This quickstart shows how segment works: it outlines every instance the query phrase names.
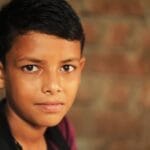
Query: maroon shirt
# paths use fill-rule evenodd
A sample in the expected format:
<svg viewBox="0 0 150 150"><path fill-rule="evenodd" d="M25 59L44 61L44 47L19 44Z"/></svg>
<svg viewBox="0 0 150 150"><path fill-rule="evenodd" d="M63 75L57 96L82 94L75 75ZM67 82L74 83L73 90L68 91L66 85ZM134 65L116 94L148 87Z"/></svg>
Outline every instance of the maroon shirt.
<svg viewBox="0 0 150 150"><path fill-rule="evenodd" d="M68 144L68 145L70 148L70 150L77 150L75 139L75 134L73 126L71 124L66 117L58 124L58 127L63 136L65 140ZM51 150L58 150L57 146L50 140L47 139L48 145L48 150L50 149Z"/></svg>

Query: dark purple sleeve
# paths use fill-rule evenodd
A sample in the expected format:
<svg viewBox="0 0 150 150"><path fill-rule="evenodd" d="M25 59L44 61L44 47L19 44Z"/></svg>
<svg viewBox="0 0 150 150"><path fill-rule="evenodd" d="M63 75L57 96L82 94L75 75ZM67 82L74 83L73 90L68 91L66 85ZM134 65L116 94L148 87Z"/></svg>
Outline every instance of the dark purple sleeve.
<svg viewBox="0 0 150 150"><path fill-rule="evenodd" d="M71 149L69 150L77 150L75 139L75 131L72 125L66 117L59 123L59 125L58 126L64 137L68 143Z"/></svg>

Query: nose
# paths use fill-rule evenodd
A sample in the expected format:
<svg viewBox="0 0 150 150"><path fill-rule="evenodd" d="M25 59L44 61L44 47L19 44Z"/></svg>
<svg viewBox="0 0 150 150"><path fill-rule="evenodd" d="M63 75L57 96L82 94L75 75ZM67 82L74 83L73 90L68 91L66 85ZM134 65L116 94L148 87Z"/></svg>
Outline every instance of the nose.
<svg viewBox="0 0 150 150"><path fill-rule="evenodd" d="M62 90L61 85L60 81L61 83L60 76L56 73L53 72L49 73L45 73L43 76L42 83L42 87L41 89L44 94L53 95L54 95L61 92Z"/></svg>

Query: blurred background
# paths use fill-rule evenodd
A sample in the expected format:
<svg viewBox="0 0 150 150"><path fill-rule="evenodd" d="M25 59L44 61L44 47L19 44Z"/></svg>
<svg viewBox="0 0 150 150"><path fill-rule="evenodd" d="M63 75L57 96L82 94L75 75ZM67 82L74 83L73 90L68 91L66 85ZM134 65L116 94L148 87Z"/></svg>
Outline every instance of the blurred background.
<svg viewBox="0 0 150 150"><path fill-rule="evenodd" d="M78 95L77 96L75 103L68 115L70 119L73 123L76 130L77 142L79 150L150 150L150 71L150 0L67 0L77 12L81 18L85 30L86 36L85 54L87 61ZM6 0L0 0L0 4L5 3Z"/></svg>
<svg viewBox="0 0 150 150"><path fill-rule="evenodd" d="M84 72L80 89L74 105L69 114L69 116L75 126L76 130L78 145L78 150L150 150L150 73L150 0L68 0L68 1L80 16L85 29L86 37L85 55L87 59L87 63Z"/></svg>

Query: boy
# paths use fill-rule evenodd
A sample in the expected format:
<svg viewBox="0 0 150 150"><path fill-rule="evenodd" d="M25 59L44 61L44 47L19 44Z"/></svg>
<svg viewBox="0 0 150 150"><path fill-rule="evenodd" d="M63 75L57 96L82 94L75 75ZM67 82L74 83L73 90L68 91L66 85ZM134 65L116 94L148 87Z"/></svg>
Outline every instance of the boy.
<svg viewBox="0 0 150 150"><path fill-rule="evenodd" d="M0 148L4 150L72 150L76 150L73 133L69 123L65 116L73 102L79 85L81 73L86 59L82 56L82 52L84 44L84 33L79 18L69 4L63 0L13 0L0 10L0 87L5 89L6 96L0 105Z"/></svg>

